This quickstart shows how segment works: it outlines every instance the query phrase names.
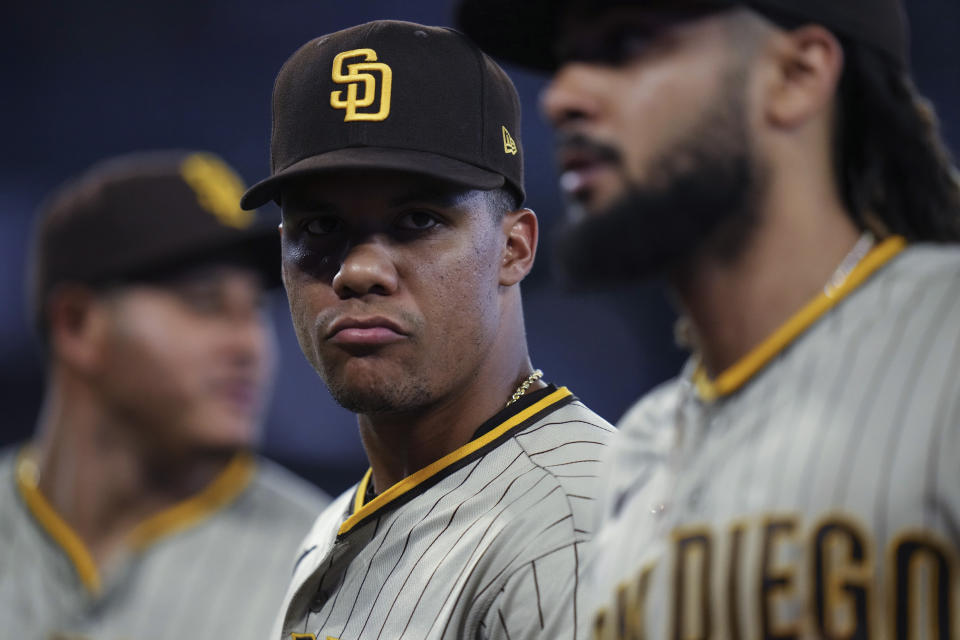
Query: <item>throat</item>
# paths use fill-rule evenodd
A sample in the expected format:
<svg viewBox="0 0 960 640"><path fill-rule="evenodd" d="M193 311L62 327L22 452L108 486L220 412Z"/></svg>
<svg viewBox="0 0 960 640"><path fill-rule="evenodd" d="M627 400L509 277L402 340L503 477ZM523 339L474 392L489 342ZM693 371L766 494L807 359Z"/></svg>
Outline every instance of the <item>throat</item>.
<svg viewBox="0 0 960 640"><path fill-rule="evenodd" d="M212 483L230 463L237 453L195 456L188 460L161 463L155 460L145 460L127 450L85 451L48 446L33 453L31 462L37 470L33 488L85 545L97 566L104 566L129 546L132 536L143 523L197 494Z"/></svg>
<svg viewBox="0 0 960 640"><path fill-rule="evenodd" d="M752 244L734 261L723 263L705 257L683 274L674 274L673 287L687 325L678 333L697 356L708 375L713 379L734 365L786 323L801 309L816 298L839 286L872 246L872 235L859 236L853 225L830 237L821 234L808 238L787 234Z"/></svg>
<svg viewBox="0 0 960 640"><path fill-rule="evenodd" d="M400 414L358 415L359 432L372 469L371 483L377 494L459 449L471 441L481 425L501 412L507 411L525 396L546 386L540 379L543 374L540 370L529 373L531 369L528 364L523 374L512 378L504 378L497 384L478 390L466 386L442 400L420 411Z"/></svg>

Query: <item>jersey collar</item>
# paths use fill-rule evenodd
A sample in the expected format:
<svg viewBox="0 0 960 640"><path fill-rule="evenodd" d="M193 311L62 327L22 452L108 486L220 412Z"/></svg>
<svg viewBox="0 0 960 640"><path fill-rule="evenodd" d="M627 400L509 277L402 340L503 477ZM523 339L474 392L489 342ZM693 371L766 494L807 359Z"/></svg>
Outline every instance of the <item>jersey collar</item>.
<svg viewBox="0 0 960 640"><path fill-rule="evenodd" d="M345 535L372 516L381 513L388 508L394 508L414 497L454 471L490 451L518 430L522 429L575 399L566 387L557 388L551 385L546 388L529 394L499 412L479 428L471 441L400 481L370 500L368 494L373 469L368 470L357 487L349 516L339 528L338 536Z"/></svg>
<svg viewBox="0 0 960 640"><path fill-rule="evenodd" d="M757 346L715 378L711 380L702 364L697 364L691 378L702 401L711 402L735 392L748 382L774 358L831 309L848 296L877 271L905 248L906 242L902 236L892 236L875 247L863 258L838 287L820 293Z"/></svg>
<svg viewBox="0 0 960 640"><path fill-rule="evenodd" d="M148 518L136 526L128 537L127 544L132 551L140 552L157 540L193 526L234 501L250 482L256 465L252 454L237 454L224 470L202 491ZM67 556L86 590L95 595L100 594L103 586L100 572L91 553L81 538L57 512L38 488L38 469L31 452L31 447L27 446L19 453L15 467L15 480L18 491L28 510L40 527Z"/></svg>

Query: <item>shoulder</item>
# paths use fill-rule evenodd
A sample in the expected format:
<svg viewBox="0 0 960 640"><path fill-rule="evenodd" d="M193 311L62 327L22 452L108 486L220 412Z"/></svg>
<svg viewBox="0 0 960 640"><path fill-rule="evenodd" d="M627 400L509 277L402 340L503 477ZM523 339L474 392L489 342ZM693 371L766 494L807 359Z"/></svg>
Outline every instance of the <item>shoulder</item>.
<svg viewBox="0 0 960 640"><path fill-rule="evenodd" d="M908 246L851 296L856 302L847 306L852 314L861 315L861 309L867 309L874 317L899 312L910 312L922 310L936 299L957 293L957 288L960 281L960 245L921 243Z"/></svg>
<svg viewBox="0 0 960 640"><path fill-rule="evenodd" d="M586 494L592 499L595 490L591 482L584 482L598 473L597 466L603 457L603 452L617 429L578 400L571 401L521 430L514 436L514 440L532 465L537 467L568 495Z"/></svg>
<svg viewBox="0 0 960 640"><path fill-rule="evenodd" d="M307 534L303 539L297 552L293 571L295 583L306 578L313 570L318 562L326 556L338 533L340 526L348 515L356 488L356 485L343 493L327 505L315 519Z"/></svg>
<svg viewBox="0 0 960 640"><path fill-rule="evenodd" d="M618 443L630 443L634 446L638 446L658 449L670 444L664 441L672 437L677 417L677 412L684 396L684 386L692 384L686 375L666 381L643 396L628 409L618 423Z"/></svg>
<svg viewBox="0 0 960 640"><path fill-rule="evenodd" d="M939 358L950 371L956 372L960 363L955 357L950 361L951 348L960 334L955 327L960 326L960 245L921 244L909 245L863 287L851 296L850 304L841 305L835 318L828 322L822 322L811 334L820 344L825 357L837 357L836 344L862 346L875 354L883 354L883 363L889 365L908 366L921 354L935 360Z"/></svg>
<svg viewBox="0 0 960 640"><path fill-rule="evenodd" d="M522 480L517 483L517 490L522 487L529 490L533 501L519 500L511 509L512 527L526 532L539 531L540 525L562 523L550 531L551 535L540 538L543 543L550 537L577 540L585 539L593 529L593 505L598 493L597 480L604 451L616 429L578 400L573 400L523 428L513 436L512 440L519 449L516 454L526 462L515 468Z"/></svg>
<svg viewBox="0 0 960 640"><path fill-rule="evenodd" d="M919 243L908 246L890 263L890 267L887 271L889 278L899 280L928 281L946 281L960 276L960 244L948 244Z"/></svg>
<svg viewBox="0 0 960 640"><path fill-rule="evenodd" d="M22 445L16 445L0 449L0 539L9 539L13 534L13 528L16 517L15 512L20 512L16 490L15 478L14 478L16 462Z"/></svg>
<svg viewBox="0 0 960 640"><path fill-rule="evenodd" d="M588 447L605 446L616 430L611 424L573 397L572 401L548 413L524 428L516 434L521 447L528 451L532 444L541 445L553 444L559 446L568 445L584 445Z"/></svg>
<svg viewBox="0 0 960 640"><path fill-rule="evenodd" d="M257 504L260 509L269 511L276 517L309 522L330 503L330 497L317 487L268 459L260 457L256 459L256 468L247 492L249 500Z"/></svg>
<svg viewBox="0 0 960 640"><path fill-rule="evenodd" d="M6 478L12 478L17 457L22 447L21 443L16 445L8 446L0 449L0 482L6 482Z"/></svg>

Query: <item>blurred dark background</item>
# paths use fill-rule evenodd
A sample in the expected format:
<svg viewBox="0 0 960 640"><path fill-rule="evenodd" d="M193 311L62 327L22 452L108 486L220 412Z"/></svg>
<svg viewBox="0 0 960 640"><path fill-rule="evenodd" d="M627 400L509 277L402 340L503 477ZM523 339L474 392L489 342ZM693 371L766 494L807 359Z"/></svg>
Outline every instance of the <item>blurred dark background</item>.
<svg viewBox="0 0 960 640"><path fill-rule="evenodd" d="M49 189L107 155L148 148L195 148L216 151L237 168L248 183L267 175L270 98L274 76L282 63L299 45L315 36L374 19L389 18L441 25L452 25L453 0L335 2L315 0L142 0L136 1L85 0L6 3L0 15L2 152L0 164L0 446L27 438L32 432L42 393L42 360L24 317L24 265L34 212ZM550 231L562 213L556 185L549 134L536 109L543 78L507 67L520 92L524 111L523 140L527 165L528 204L538 212L545 233L537 266L524 285L528 337L534 365L545 370L547 380L566 386L612 422L644 391L677 371L684 355L673 345L673 315L658 285L590 295L564 293L551 276ZM281 368L263 441L263 452L335 493L355 482L365 466L353 416L335 405L299 350L287 316L286 302L278 292L273 307L281 352ZM917 84L938 109L946 139L956 155L960 140L960 0L906 0L912 26L912 63Z"/></svg>

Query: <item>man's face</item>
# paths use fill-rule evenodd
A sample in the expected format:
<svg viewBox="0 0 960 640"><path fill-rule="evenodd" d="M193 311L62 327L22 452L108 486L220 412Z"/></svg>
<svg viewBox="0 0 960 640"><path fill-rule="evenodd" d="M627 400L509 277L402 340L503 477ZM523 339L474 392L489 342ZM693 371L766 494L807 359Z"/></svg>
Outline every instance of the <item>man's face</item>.
<svg viewBox="0 0 960 640"><path fill-rule="evenodd" d="M259 274L245 267L220 265L190 270L156 284L125 285L105 294L106 324L97 385L106 400L139 430L135 436L153 450L181 454L199 450L222 451L250 447L255 443L276 363L275 335L264 308L264 293Z"/></svg>
<svg viewBox="0 0 960 640"><path fill-rule="evenodd" d="M560 49L568 61L561 66L543 96L543 109L558 133L561 185L570 203L571 219L558 241L561 265L574 283L589 284L637 279L657 272L688 255L723 222L748 216L755 170L748 138L747 75L744 59L731 44L731 13L617 8L592 18L571 16Z"/></svg>
<svg viewBox="0 0 960 640"><path fill-rule="evenodd" d="M412 411L440 402L475 376L495 339L500 323L499 266L504 252L500 216L490 210L484 192L462 189L414 175L396 172L345 173L308 179L283 191L283 274L295 329L304 354L324 380L337 402L356 413L370 414Z"/></svg>

